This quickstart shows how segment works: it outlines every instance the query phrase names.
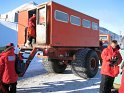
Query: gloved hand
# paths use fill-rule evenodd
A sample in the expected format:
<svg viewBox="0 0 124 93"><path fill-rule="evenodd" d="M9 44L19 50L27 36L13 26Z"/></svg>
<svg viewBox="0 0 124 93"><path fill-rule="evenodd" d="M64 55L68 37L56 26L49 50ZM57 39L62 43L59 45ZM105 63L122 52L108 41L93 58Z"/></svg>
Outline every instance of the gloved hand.
<svg viewBox="0 0 124 93"><path fill-rule="evenodd" d="M111 67L113 67L113 64L111 63L108 65Z"/></svg>
<svg viewBox="0 0 124 93"><path fill-rule="evenodd" d="M119 73L122 75L122 72Z"/></svg>
<svg viewBox="0 0 124 93"><path fill-rule="evenodd" d="M117 56L113 56L111 59L111 61L115 61L119 58Z"/></svg>
<svg viewBox="0 0 124 93"><path fill-rule="evenodd" d="M118 64L118 57L117 56L113 56L110 61L110 62L109 66L113 67L113 66Z"/></svg>

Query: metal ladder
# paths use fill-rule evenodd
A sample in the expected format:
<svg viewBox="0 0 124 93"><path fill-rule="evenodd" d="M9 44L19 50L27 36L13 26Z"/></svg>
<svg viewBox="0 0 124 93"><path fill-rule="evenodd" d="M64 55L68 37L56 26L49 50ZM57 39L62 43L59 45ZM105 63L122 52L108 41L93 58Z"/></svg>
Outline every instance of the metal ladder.
<svg viewBox="0 0 124 93"><path fill-rule="evenodd" d="M20 77L24 77L23 76L25 73L32 60L38 51L40 49L36 48L32 49L34 48L21 48L19 54L20 56L21 54L24 64L25 62L24 72L19 75ZM27 57L23 56L25 55L29 55Z"/></svg>

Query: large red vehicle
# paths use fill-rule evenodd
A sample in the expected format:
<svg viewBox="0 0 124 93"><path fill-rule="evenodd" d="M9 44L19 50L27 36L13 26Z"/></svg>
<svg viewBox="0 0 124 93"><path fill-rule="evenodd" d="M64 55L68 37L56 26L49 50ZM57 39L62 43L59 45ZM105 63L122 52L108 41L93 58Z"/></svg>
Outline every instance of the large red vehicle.
<svg viewBox="0 0 124 93"><path fill-rule="evenodd" d="M30 54L29 58L27 58L26 63L24 74L30 63L33 58L37 52L38 51L43 51L43 55L41 55L43 59L43 62L44 66L48 72L60 73L64 72L68 64L71 64L71 68L73 73L83 78L91 78L95 76L98 70L99 60L98 53L99 55L99 20L90 16L84 14L64 6L59 4L52 1L42 4L38 5L37 7L33 9L20 11L19 14L18 23L19 21L18 30L18 45L20 49L20 54L24 54L22 52L29 50L33 51ZM26 32L25 29L28 23L28 21L32 14L36 14L37 19L36 22L36 44L34 44L32 48L29 48L24 46L26 42L27 38Z"/></svg>

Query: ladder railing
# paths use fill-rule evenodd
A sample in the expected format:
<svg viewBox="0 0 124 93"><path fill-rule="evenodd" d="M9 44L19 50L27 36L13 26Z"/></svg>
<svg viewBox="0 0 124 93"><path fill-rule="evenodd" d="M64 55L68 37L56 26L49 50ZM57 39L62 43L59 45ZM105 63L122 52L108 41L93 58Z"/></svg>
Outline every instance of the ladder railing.
<svg viewBox="0 0 124 93"><path fill-rule="evenodd" d="M31 53L30 53L28 58L27 59L25 58L23 59L26 59L25 65L24 70L25 71L18 76L22 77L23 77L23 76L27 70L32 60L35 56L38 51L42 51L42 49L37 48L33 48L35 49L32 49ZM24 54L21 52L29 49L27 49L21 49L19 53L22 54Z"/></svg>

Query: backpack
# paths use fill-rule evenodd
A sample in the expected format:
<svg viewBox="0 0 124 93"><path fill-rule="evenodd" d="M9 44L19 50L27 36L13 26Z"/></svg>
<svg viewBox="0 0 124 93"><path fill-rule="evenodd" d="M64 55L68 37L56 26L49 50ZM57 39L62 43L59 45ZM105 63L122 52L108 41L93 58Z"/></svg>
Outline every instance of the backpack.
<svg viewBox="0 0 124 93"><path fill-rule="evenodd" d="M23 60L22 60L17 56L19 55L16 55L15 66L15 70L18 75L24 72L25 68L25 62L24 64Z"/></svg>

